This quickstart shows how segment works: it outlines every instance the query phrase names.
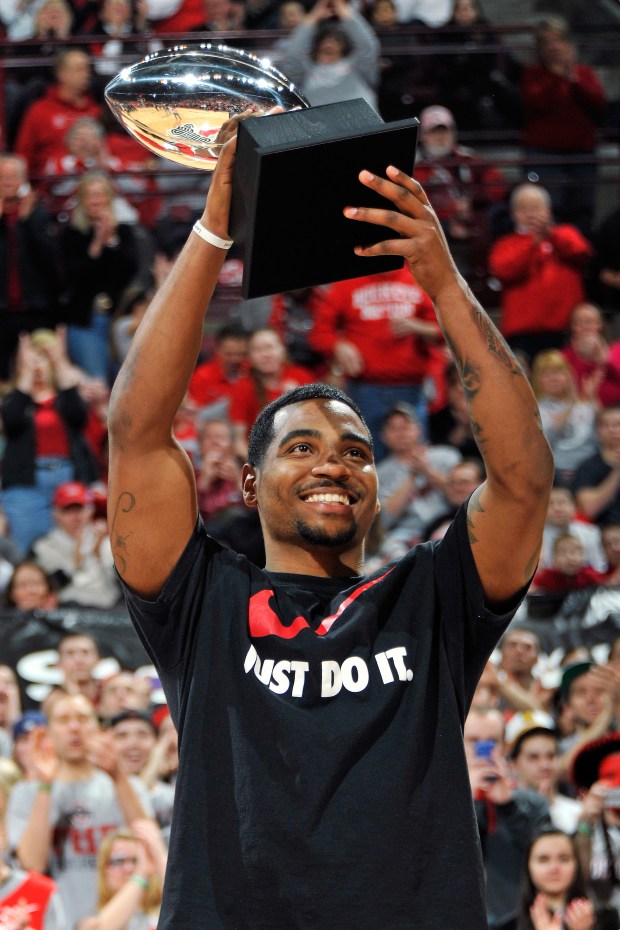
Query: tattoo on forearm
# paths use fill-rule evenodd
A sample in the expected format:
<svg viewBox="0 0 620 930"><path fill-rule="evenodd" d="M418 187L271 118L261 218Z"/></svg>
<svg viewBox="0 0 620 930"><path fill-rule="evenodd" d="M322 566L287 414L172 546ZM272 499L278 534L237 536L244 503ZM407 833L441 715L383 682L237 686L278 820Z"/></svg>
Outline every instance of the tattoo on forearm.
<svg viewBox="0 0 620 930"><path fill-rule="evenodd" d="M481 377L480 368L468 360L466 360L461 371L461 377L466 397L468 401L472 400L478 392L481 386Z"/></svg>
<svg viewBox="0 0 620 930"><path fill-rule="evenodd" d="M482 491L482 487L478 487L472 494L470 498L467 510L467 526L469 542L472 545L478 541L478 540L473 531L474 527L474 512L484 513L485 511L481 503L480 499Z"/></svg>
<svg viewBox="0 0 620 930"><path fill-rule="evenodd" d="M136 501L134 495L129 492L122 492L118 498L114 515L111 525L111 541L113 553L116 565L122 577L126 570L127 541L131 533L123 535L117 532L116 524L119 513L128 513L135 507Z"/></svg>
<svg viewBox="0 0 620 930"><path fill-rule="evenodd" d="M473 308L473 317L477 327L484 337L488 348L513 375L524 376L524 373L504 338L494 325L482 308L476 303Z"/></svg>

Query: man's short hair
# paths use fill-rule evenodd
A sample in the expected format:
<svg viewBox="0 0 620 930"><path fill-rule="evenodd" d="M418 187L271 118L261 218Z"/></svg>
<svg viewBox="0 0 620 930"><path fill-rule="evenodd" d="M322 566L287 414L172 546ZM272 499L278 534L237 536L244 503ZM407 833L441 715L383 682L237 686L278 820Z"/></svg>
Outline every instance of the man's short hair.
<svg viewBox="0 0 620 930"><path fill-rule="evenodd" d="M277 412L285 407L293 404L316 399L338 401L350 407L359 418L368 432L370 444L372 449L372 437L362 413L358 406L351 398L338 388L332 385L317 382L299 386L285 393L266 406L259 414L251 430L248 447L248 462L255 467L261 467L268 448L274 438L274 419Z"/></svg>
<svg viewBox="0 0 620 930"><path fill-rule="evenodd" d="M248 339L248 332L242 324L237 322L225 323L214 332L214 341L217 346L226 339Z"/></svg>
<svg viewBox="0 0 620 930"><path fill-rule="evenodd" d="M390 420L395 416L400 416L417 425L420 425L418 413L413 405L405 401L398 401L392 405L382 417L380 423L380 428L384 429Z"/></svg>
<svg viewBox="0 0 620 930"><path fill-rule="evenodd" d="M77 631L76 630L63 633L56 647L59 654L63 646L68 640L78 638L84 638L89 640L93 645L96 652L99 656L100 652L99 645L95 637L90 633L86 631Z"/></svg>

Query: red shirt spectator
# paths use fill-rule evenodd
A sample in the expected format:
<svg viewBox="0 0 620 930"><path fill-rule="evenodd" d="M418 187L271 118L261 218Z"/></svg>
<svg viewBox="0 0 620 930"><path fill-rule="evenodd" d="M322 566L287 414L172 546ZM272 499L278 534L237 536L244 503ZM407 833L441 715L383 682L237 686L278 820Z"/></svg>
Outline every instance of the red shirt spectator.
<svg viewBox="0 0 620 930"><path fill-rule="evenodd" d="M222 406L222 411L225 412L234 387L240 376L247 372L248 335L242 328L234 324L226 324L215 335L215 352L212 359L197 366L190 381L189 388L189 396L199 407L205 407L221 401L225 402Z"/></svg>
<svg viewBox="0 0 620 930"><path fill-rule="evenodd" d="M572 308L584 298L583 268L593 249L577 228L569 225L554 225L547 191L533 184L523 184L512 193L511 208L516 231L498 239L489 253L489 270L502 284L500 329L509 340L518 336L530 338L530 345L518 345L532 355L543 349L560 346L563 342ZM541 334L553 334L555 341L543 341L534 337Z"/></svg>
<svg viewBox="0 0 620 930"><path fill-rule="evenodd" d="M91 77L90 62L87 54L78 49L68 49L59 54L56 64L56 83L50 86L43 97L33 102L27 110L20 125L14 151L26 158L31 176L42 176L47 160L65 152L64 139L67 131L77 119L87 116L97 119L101 114L101 107L88 92Z"/></svg>
<svg viewBox="0 0 620 930"><path fill-rule="evenodd" d="M374 381L386 384L421 384L428 374L430 357L428 339L415 334L413 326L421 324L433 334L432 339L439 334L432 302L413 279L408 269L402 269L358 278L333 284L317 300L314 328L310 335L310 343L317 350L338 360L339 346L343 341L353 346L363 361L358 377L366 381Z"/></svg>
<svg viewBox="0 0 620 930"><path fill-rule="evenodd" d="M312 373L301 367L288 364L284 344L276 331L268 327L260 327L250 336L248 345L250 370L248 375L240 378L233 388L230 401L230 419L234 425L235 443L235 452L243 462L247 459L247 440L251 429L258 414L266 405L294 387L309 383L314 380Z"/></svg>

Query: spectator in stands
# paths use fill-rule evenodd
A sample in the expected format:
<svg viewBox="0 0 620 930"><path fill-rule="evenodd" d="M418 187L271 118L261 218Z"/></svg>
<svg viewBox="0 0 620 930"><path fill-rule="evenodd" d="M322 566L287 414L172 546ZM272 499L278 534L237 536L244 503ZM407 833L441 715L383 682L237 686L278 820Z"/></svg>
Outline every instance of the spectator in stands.
<svg viewBox="0 0 620 930"><path fill-rule="evenodd" d="M214 339L215 346L212 358L199 364L192 375L188 389L190 398L210 416L227 415L231 395L234 385L247 370L248 334L244 328L236 323L228 323L223 325L216 331Z"/></svg>
<svg viewBox="0 0 620 930"><path fill-rule="evenodd" d="M528 177L540 180L550 192L554 212L559 221L577 226L585 236L590 236L593 216L596 169L597 122L601 119L606 106L605 93L593 69L577 62L577 51L566 20L559 16L546 16L537 25L535 31L538 62L523 70L521 86L524 116L523 142L528 158ZM558 156L558 162L553 164L553 156Z"/></svg>
<svg viewBox="0 0 620 930"><path fill-rule="evenodd" d="M617 925L618 918L617 914L600 915L588 890L580 864L576 842L569 832L552 827L544 829L533 837L526 854L525 879L520 899L519 915L516 926L517 930L542 930L561 926L575 930L609 930Z"/></svg>
<svg viewBox="0 0 620 930"><path fill-rule="evenodd" d="M236 455L245 463L247 456L247 441L250 430L260 410L273 400L291 388L312 382L312 374L302 367L292 365L288 362L284 345L278 333L269 327L262 327L257 329L250 335L248 343L248 355L249 371L234 384L230 396L230 418L234 428Z"/></svg>
<svg viewBox="0 0 620 930"><path fill-rule="evenodd" d="M144 696L132 672L128 670L120 670L101 681L99 699L96 710L101 721L108 722L123 712L136 712L143 706ZM150 702L150 688L146 698L146 707Z"/></svg>
<svg viewBox="0 0 620 930"><path fill-rule="evenodd" d="M116 134L107 135L102 123L91 117L84 117L75 121L66 133L64 150L47 161L44 169L46 176L50 178L47 201L56 216L62 220L75 205L80 176L89 171L102 171L114 179L115 195L114 205L118 218L124 222L135 223L137 218L147 227L152 226L161 207L161 201L157 193L156 178L149 172L155 162L144 147L140 153L132 149L115 153Z"/></svg>
<svg viewBox="0 0 620 930"><path fill-rule="evenodd" d="M32 552L35 559L54 580L58 588L58 600L61 605L75 605L105 609L113 607L120 600L120 589L114 572L111 548L105 519L95 518L92 496L87 487L81 482L66 482L56 489L53 500L53 518L55 525L50 532L37 538L32 544Z"/></svg>
<svg viewBox="0 0 620 930"><path fill-rule="evenodd" d="M425 434L427 419L427 402L424 383L431 373L434 360L441 349L442 340L431 301L414 280L407 267L332 284L319 295L315 309L314 327L310 334L310 344L332 362L332 368L344 378L346 391L360 406L373 438L375 457L379 462L386 451L381 435L383 418L394 405L402 401L414 407Z"/></svg>
<svg viewBox="0 0 620 930"><path fill-rule="evenodd" d="M462 461L452 466L447 476L443 493L445 501L445 510L425 525L423 533L425 539L437 540L442 539L461 505L466 501L476 488L480 486L485 478L485 470L481 460L477 458Z"/></svg>
<svg viewBox="0 0 620 930"><path fill-rule="evenodd" d="M62 636L57 646L58 657L57 666L61 676L60 688L63 693L84 695L93 705L97 706L100 696L100 682L94 678L93 672L100 660L100 656L98 644L90 634L82 632L68 632Z"/></svg>
<svg viewBox="0 0 620 930"><path fill-rule="evenodd" d="M104 835L150 814L150 804L140 783L126 776L120 765L110 735L100 733L93 705L82 695L60 695L50 706L47 733L39 732L32 758L38 780L20 782L12 791L7 812L7 829L10 846L23 868L49 873L56 882L67 914L67 924L71 927L96 909L96 856Z"/></svg>
<svg viewBox="0 0 620 930"><path fill-rule="evenodd" d="M501 712L495 709L471 709L466 719L464 730L465 750L481 842L486 878L487 910L490 928L509 927L517 912L520 881L520 870L524 852L533 835L550 822L548 802L539 793L514 786L507 760L504 732L504 722Z"/></svg>
<svg viewBox="0 0 620 930"><path fill-rule="evenodd" d="M620 206L606 216L593 234L593 240L595 251L592 266L592 291L595 297L606 311L616 314L620 311L620 257L618 253L617 244L620 239Z"/></svg>
<svg viewBox="0 0 620 930"><path fill-rule="evenodd" d="M459 269L477 291L486 283L486 260L489 243L490 210L497 207L506 200L508 192L507 183L499 170L487 162L473 150L457 144L457 127L452 113L445 106L433 105L422 110L420 117L420 134L415 166L415 178L422 184L441 222Z"/></svg>
<svg viewBox="0 0 620 930"><path fill-rule="evenodd" d="M61 284L57 238L49 216L38 197L29 184L26 161L18 155L1 153L0 161L0 381L9 377L9 362L16 348L19 332L29 332L43 326L50 328L56 325Z"/></svg>
<svg viewBox="0 0 620 930"><path fill-rule="evenodd" d="M577 512L575 498L571 489L561 486L554 486L551 491L548 507L547 517L543 533L543 542L539 561L540 567L550 567L552 563L552 552L554 543L559 537L567 534L576 537L583 545L587 564L599 571L603 572L606 568L606 559L603 551L601 530L598 526L576 518Z"/></svg>
<svg viewBox="0 0 620 930"><path fill-rule="evenodd" d="M585 298L583 272L592 247L575 226L555 224L551 210L551 200L546 189L528 183L517 186L511 196L510 205L515 231L499 238L491 248L488 261L490 272L502 284L500 328L512 348L524 352L530 359L540 351L551 348L560 348L564 345L570 314L574 306Z"/></svg>
<svg viewBox="0 0 620 930"><path fill-rule="evenodd" d="M511 717L506 726L506 739L511 767L518 787L537 792L547 798L552 825L572 835L575 831L583 808L579 801L560 792L558 788L559 763L560 759L558 737L553 717L542 711L518 712Z"/></svg>
<svg viewBox="0 0 620 930"><path fill-rule="evenodd" d="M109 37L104 41L90 44L90 49L93 59L93 69L102 89L107 81L117 74L122 67L123 55L133 55L140 46L142 54L155 52L163 47L161 41L153 40L136 45L135 37L147 31L146 12L146 1L132 2L125 0L103 0L97 7L97 18L88 30L91 35ZM133 37L134 41L126 41Z"/></svg>
<svg viewBox="0 0 620 930"><path fill-rule="evenodd" d="M89 55L78 48L73 47L59 53L55 65L55 83L48 88L44 96L30 105L22 119L14 150L26 159L31 177L38 180L42 178L45 165L49 159L61 154L64 148L64 136L70 125L81 117L90 116L96 119L101 115L101 107L90 94L91 70Z"/></svg>
<svg viewBox="0 0 620 930"><path fill-rule="evenodd" d="M580 395L604 406L620 404L620 342L609 343L605 336L603 316L599 307L592 303L578 303L571 312L569 324L570 338L567 346L562 350L572 370Z"/></svg>
<svg viewBox="0 0 620 930"><path fill-rule="evenodd" d="M376 90L379 82L379 40L368 22L345 0L318 0L289 37L281 59L282 70L302 91L312 105L317 105L363 98L377 110Z"/></svg>
<svg viewBox="0 0 620 930"><path fill-rule="evenodd" d="M597 412L596 422L599 441L599 450L581 464L577 470L573 484L577 505L582 514L588 519L602 526L610 522L620 522L620 406L603 407Z"/></svg>
<svg viewBox="0 0 620 930"><path fill-rule="evenodd" d="M389 454L378 464L379 496L381 504L381 519L385 532L381 548L385 555L391 559L403 554L416 542L423 538L426 526L448 510L445 494L450 469L461 461L460 453L452 447L428 445L424 440L421 425L413 407L402 402L393 406L385 416L381 433L383 442Z"/></svg>
<svg viewBox="0 0 620 930"><path fill-rule="evenodd" d="M82 375L69 360L66 350L64 330L60 327L57 332L42 330L20 336L16 359L16 376L13 389L4 397L0 411L6 439L2 475L2 504L9 519L13 535L23 552L27 552L33 540L52 529L52 495L59 485L74 478L88 484L98 479L98 467L84 434L88 416L88 409L77 389Z"/></svg>
<svg viewBox="0 0 620 930"><path fill-rule="evenodd" d="M107 381L110 377L111 362L109 343L110 322L123 291L131 282L138 270L138 241L132 226L118 221L114 205L115 193L110 177L100 171L83 175L78 188L76 205L61 238L62 252L68 283L67 306L65 312L68 323L68 346L71 357L86 373Z"/></svg>
<svg viewBox="0 0 620 930"><path fill-rule="evenodd" d="M430 414L429 419L429 438L432 445L450 445L457 449L464 458L481 458L479 450L469 416L467 402L462 382L455 364L450 362L445 371L444 376L446 395L446 404Z"/></svg>
<svg viewBox="0 0 620 930"><path fill-rule="evenodd" d="M560 742L562 776L567 773L577 752L588 742L616 729L617 725L617 707L620 696L620 676L617 669L610 665L597 665L591 660L572 662L563 666L559 690L560 711L558 717L564 716L564 730Z"/></svg>
<svg viewBox="0 0 620 930"><path fill-rule="evenodd" d="M233 432L230 424L227 420L209 418L200 425L199 465L196 471L196 481L199 510L206 525L214 527L208 531L217 538L217 527L221 520L227 521L237 513L245 511L241 490L241 465L233 451Z"/></svg>
<svg viewBox="0 0 620 930"><path fill-rule="evenodd" d="M167 835L171 823L174 798L174 785L164 779L169 773L169 746L171 739L171 731L167 730L162 737L158 737L156 728L151 715L144 711L126 710L111 718L109 725L119 757L127 773L141 779L148 792L155 816L160 827Z"/></svg>
<svg viewBox="0 0 620 930"><path fill-rule="evenodd" d="M533 360L531 376L532 387L537 398L543 429L551 447L554 459L556 483L570 486L578 466L596 451L597 445L595 423L596 410L594 405L586 400L580 399L570 365L564 355L558 350L551 349L537 354Z"/></svg>
<svg viewBox="0 0 620 930"><path fill-rule="evenodd" d="M157 828L150 820L132 823L131 830L120 830L106 836L101 845L98 858L98 907L96 915L79 922L75 930L152 930L156 923L161 902L161 893L167 858L167 851Z"/></svg>
<svg viewBox="0 0 620 930"><path fill-rule="evenodd" d="M50 578L39 564L31 560L25 560L16 565L4 596L4 606L24 612L39 610L46 611L54 609L57 604L57 596Z"/></svg>
<svg viewBox="0 0 620 930"><path fill-rule="evenodd" d="M580 860L585 873L599 903L613 908L617 911L620 907L620 887L617 877L620 864L620 733L609 733L583 745L574 758L570 773L570 777L575 789L583 795L583 811L577 828L576 839ZM618 925L618 916L616 912L614 926Z"/></svg>
<svg viewBox="0 0 620 930"><path fill-rule="evenodd" d="M520 624L509 628L499 643L500 657L497 679L500 698L498 706L509 713L515 711L528 712L543 709L549 702L549 698L540 680L533 672L541 656L541 646L538 633Z"/></svg>
<svg viewBox="0 0 620 930"><path fill-rule="evenodd" d="M569 534L565 534L558 537L555 541L552 548L552 562L550 567L541 568L537 571L531 586L531 591L541 591L547 593L565 594L572 591L603 584L605 583L605 575L588 565L584 546L578 538Z"/></svg>
<svg viewBox="0 0 620 930"><path fill-rule="evenodd" d="M437 80L438 97L452 112L460 129L465 131L478 130L514 129L518 124L519 115L517 66L507 50L501 47L500 38L485 15L479 0L453 0L452 13L445 25L434 33L433 40L449 46L448 54L433 56L432 68Z"/></svg>

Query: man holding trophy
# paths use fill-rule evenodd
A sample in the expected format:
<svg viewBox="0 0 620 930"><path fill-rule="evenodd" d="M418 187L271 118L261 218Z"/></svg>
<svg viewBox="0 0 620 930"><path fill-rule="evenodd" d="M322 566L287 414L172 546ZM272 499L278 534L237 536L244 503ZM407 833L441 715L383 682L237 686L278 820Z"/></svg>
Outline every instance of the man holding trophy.
<svg viewBox="0 0 620 930"><path fill-rule="evenodd" d="M113 390L110 408L109 522L112 547L133 622L159 672L179 737L180 763L160 930L480 930L486 925L481 858L462 739L464 720L481 670L524 595L537 563L554 467L528 381L454 265L438 221L420 185L398 167L358 173L359 199L344 202L341 214L362 242L364 228L383 233L378 242L354 247L355 256L377 262L386 257L403 258L430 298L463 380L488 477L460 510L442 542L424 544L367 577L361 575L365 538L379 509L372 441L359 409L331 385L309 384L284 395L260 413L253 429L242 482L245 503L259 512L267 554L263 570L208 538L198 514L193 468L172 435L172 422L186 390L200 348L205 313L231 240L229 224L239 117L224 125L226 141L217 162L204 211L165 283L147 310ZM287 192L290 228L303 228L309 219L294 196L309 176L275 178ZM334 230L323 227L324 249L332 248ZM363 206L370 191L379 205ZM266 127L279 115L256 119Z"/></svg>

